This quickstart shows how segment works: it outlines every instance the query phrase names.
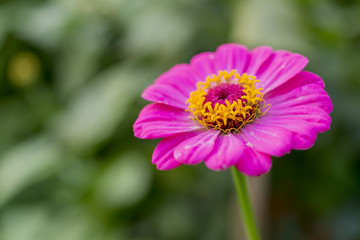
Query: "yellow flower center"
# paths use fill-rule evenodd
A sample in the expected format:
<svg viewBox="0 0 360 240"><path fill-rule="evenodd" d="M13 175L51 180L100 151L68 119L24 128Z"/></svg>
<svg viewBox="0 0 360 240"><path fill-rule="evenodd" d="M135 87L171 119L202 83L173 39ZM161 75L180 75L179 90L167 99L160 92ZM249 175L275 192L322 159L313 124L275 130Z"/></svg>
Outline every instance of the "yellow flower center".
<svg viewBox="0 0 360 240"><path fill-rule="evenodd" d="M262 92L264 88L257 88L255 84L260 81L254 76L243 73L241 76L235 69L230 72L224 71L219 71L217 75L208 76L205 82L199 82L197 85L197 90L190 93L190 98L186 101L190 104L186 110L192 113L192 118L206 127L212 128L226 132L236 132L247 123L251 122L256 118L266 113L266 112L270 107L270 105L265 103Z"/></svg>

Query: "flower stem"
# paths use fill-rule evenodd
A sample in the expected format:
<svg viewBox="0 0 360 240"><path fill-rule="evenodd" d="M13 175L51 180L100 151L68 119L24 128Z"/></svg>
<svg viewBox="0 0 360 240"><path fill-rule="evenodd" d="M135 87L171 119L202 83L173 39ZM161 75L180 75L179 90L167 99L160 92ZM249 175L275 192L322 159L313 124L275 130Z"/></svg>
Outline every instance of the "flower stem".
<svg viewBox="0 0 360 240"><path fill-rule="evenodd" d="M260 240L260 236L258 232L254 215L252 208L249 194L245 175L240 172L235 168L237 167L233 167L232 170L233 180L234 180L237 193L238 197L238 203L240 208L242 212L242 216L244 229L248 240Z"/></svg>

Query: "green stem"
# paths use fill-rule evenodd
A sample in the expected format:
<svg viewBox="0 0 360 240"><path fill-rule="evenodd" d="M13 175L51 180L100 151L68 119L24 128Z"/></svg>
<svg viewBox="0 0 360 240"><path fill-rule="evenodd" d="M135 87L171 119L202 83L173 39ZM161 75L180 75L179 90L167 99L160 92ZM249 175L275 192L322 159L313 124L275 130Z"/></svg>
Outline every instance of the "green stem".
<svg viewBox="0 0 360 240"><path fill-rule="evenodd" d="M249 194L245 175L240 172L235 168L237 167L233 167L232 170L233 180L234 180L237 193L239 206L242 212L243 225L245 230L246 234L248 240L260 240L260 236L258 232L254 215L252 208Z"/></svg>

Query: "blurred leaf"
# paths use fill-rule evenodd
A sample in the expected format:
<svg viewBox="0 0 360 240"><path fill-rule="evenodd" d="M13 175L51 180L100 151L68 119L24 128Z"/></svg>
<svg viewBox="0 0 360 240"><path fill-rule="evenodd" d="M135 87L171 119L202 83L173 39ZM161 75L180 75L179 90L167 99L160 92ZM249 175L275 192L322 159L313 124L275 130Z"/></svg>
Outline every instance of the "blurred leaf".
<svg viewBox="0 0 360 240"><path fill-rule="evenodd" d="M33 206L29 207L20 207L13 209L9 209L1 216L0 221L0 239L5 240L14 240L18 239L35 240L40 240L40 231L48 225L47 218L48 213L45 207L37 206Z"/></svg>
<svg viewBox="0 0 360 240"><path fill-rule="evenodd" d="M16 98L9 99L2 99L0 106L0 113L1 117L0 120L0 133L1 131L0 140L0 152L2 153L10 147L15 145L15 143L26 136L31 133L36 125L36 123L32 117L31 112L24 102Z"/></svg>
<svg viewBox="0 0 360 240"><path fill-rule="evenodd" d="M35 45L46 48L52 48L59 44L67 30L66 28L73 16L58 4L52 1L40 5L35 2L28 1L26 6L20 1L12 5L16 10L15 12L17 17L14 19L12 15L8 16L14 21L14 29L22 38L27 39Z"/></svg>
<svg viewBox="0 0 360 240"><path fill-rule="evenodd" d="M45 136L39 136L29 140L13 147L0 157L0 205L4 204L4 203L20 191L31 184L55 172L61 166L63 159L62 160L63 155L59 146L52 140Z"/></svg>
<svg viewBox="0 0 360 240"><path fill-rule="evenodd" d="M100 203L110 208L123 208L131 206L140 201L146 194L149 190L151 185L151 170L146 160L142 154L134 152L129 152L122 155L117 158L107 166L97 180L94 196Z"/></svg>
<svg viewBox="0 0 360 240"><path fill-rule="evenodd" d="M100 56L106 47L107 41L106 27L103 22L102 22L97 19L83 19L73 24L77 26L73 29L69 29L68 33L65 35L62 44L58 46L59 50L56 59L55 77L56 91L60 99L66 102L67 99L77 93L78 90L96 74L99 69L100 60L101 60Z"/></svg>
<svg viewBox="0 0 360 240"><path fill-rule="evenodd" d="M235 21L232 38L251 47L255 47L259 45L269 45L275 48L287 49L292 50L308 49L309 47L306 39L305 30L301 24L301 15L294 2L295 1L277 0L270 1L258 0L239 2L238 6L234 12L235 17Z"/></svg>
<svg viewBox="0 0 360 240"><path fill-rule="evenodd" d="M145 56L149 54L153 54L159 57L168 57L173 55L182 49L189 40L191 35L194 30L194 26L191 23L189 18L185 18L179 10L175 8L175 6L169 3L165 4L162 2L155 2L155 4L149 2L148 4L138 11L132 17L127 26L127 31L125 41L125 48L129 56Z"/></svg>
<svg viewBox="0 0 360 240"><path fill-rule="evenodd" d="M83 150L92 146L107 138L114 130L121 118L126 117L128 105L133 98L135 93L139 92L139 84L144 78L141 72L128 71L120 67L115 67L104 72L95 78L91 84L85 88L73 99L68 108L57 117L52 126L55 133L68 145L77 150Z"/></svg>
<svg viewBox="0 0 360 240"><path fill-rule="evenodd" d="M90 214L93 214L80 207L76 209L72 208L64 208L62 211L53 213L45 206L30 205L27 207L11 208L3 214L0 219L0 238L3 240L17 240L21 239L32 240L112 240L118 239L117 236L125 235L120 232L116 235L110 231L105 231L104 225L98 220L101 220Z"/></svg>

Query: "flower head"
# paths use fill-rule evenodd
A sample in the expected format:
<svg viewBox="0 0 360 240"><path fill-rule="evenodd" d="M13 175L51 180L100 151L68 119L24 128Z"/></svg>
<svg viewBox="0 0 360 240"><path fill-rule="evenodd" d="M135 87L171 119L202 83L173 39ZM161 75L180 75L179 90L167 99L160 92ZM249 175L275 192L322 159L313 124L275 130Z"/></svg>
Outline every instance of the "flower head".
<svg viewBox="0 0 360 240"><path fill-rule="evenodd" d="M324 88L324 82L316 74L302 70L309 61L301 55L282 50L274 51L271 47L263 46L250 50L239 44L223 44L214 53L208 52L199 54L193 57L190 63L176 65L157 79L154 84L148 87L142 95L145 99L154 102L146 106L140 113L134 125L134 132L136 137L147 139L163 138L153 152L153 163L161 170L168 170L183 164L197 164L204 161L206 166L213 170L221 170L234 166L240 171L248 175L258 176L269 171L272 164L271 156L280 157L294 149L309 149L314 143L318 133L329 129L331 121L329 114L332 110L332 103Z"/></svg>

